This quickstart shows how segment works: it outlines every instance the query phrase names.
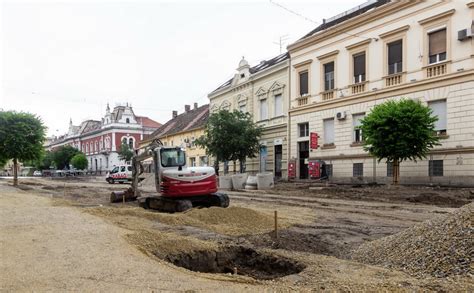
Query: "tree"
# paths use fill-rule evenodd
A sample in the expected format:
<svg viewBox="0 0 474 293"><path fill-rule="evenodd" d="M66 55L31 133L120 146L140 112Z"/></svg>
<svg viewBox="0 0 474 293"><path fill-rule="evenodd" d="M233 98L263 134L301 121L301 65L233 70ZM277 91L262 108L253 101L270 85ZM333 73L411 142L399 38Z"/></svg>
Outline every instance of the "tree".
<svg viewBox="0 0 474 293"><path fill-rule="evenodd" d="M361 127L364 140L364 149L377 158L379 162L383 159L393 164L393 184L399 184L399 163L406 160L415 160L425 158L432 147L439 144L439 138L435 135L434 124L438 118L433 116L430 108L410 99L403 99L399 101L388 101L375 107L361 122Z"/></svg>
<svg viewBox="0 0 474 293"><path fill-rule="evenodd" d="M33 114L21 112L9 111L0 111L0 157L3 160L12 159L14 164L14 186L18 186L18 162L21 161L34 160L40 158L43 148L43 143L45 139L45 132L46 128L40 118Z"/></svg>
<svg viewBox="0 0 474 293"><path fill-rule="evenodd" d="M122 144L118 153L120 159L126 161L130 161L134 154L133 150L131 150L129 146L124 142L122 142Z"/></svg>
<svg viewBox="0 0 474 293"><path fill-rule="evenodd" d="M84 153L81 152L77 154L71 159L71 164L72 164L74 168L82 170L87 168L88 166L88 161Z"/></svg>
<svg viewBox="0 0 474 293"><path fill-rule="evenodd" d="M63 145L53 152L53 161L56 168L61 170L67 168L65 169L69 169L70 162L73 157L80 152L79 151L79 150L69 145Z"/></svg>
<svg viewBox="0 0 474 293"><path fill-rule="evenodd" d="M247 157L254 158L260 149L259 137L261 136L263 129L252 121L252 117L249 113L245 113L235 110L231 112L223 110L218 112L211 114L205 127L204 135L196 140L195 144L204 148L208 154L215 157L217 162L234 161L234 173L236 170L236 161L239 160L241 164L240 172L244 172L243 164Z"/></svg>

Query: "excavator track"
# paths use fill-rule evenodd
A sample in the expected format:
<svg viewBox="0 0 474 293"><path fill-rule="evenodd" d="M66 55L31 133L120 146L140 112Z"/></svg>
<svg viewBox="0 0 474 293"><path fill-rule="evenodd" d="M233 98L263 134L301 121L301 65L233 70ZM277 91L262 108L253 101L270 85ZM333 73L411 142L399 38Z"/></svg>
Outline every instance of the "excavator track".
<svg viewBox="0 0 474 293"><path fill-rule="evenodd" d="M213 194L202 196L176 199L160 196L154 196L142 197L138 198L139 205L146 209L151 209L170 213L179 212L183 212L190 209L194 207L208 207L215 206L225 208L229 207L230 200L227 194L221 193L213 193Z"/></svg>

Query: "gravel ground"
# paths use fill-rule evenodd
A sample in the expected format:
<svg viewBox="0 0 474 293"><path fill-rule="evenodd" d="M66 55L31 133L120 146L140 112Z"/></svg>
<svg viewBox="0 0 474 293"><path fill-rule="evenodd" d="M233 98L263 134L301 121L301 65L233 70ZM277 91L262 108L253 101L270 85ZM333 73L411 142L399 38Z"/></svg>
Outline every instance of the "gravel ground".
<svg viewBox="0 0 474 293"><path fill-rule="evenodd" d="M466 275L474 278L474 268L473 264L474 256L474 203L470 203L448 215L440 216L435 219L427 221L393 235L361 245L353 254L353 259L366 263L380 265L405 271L419 277L426 275L437 277L444 277L456 275Z"/></svg>

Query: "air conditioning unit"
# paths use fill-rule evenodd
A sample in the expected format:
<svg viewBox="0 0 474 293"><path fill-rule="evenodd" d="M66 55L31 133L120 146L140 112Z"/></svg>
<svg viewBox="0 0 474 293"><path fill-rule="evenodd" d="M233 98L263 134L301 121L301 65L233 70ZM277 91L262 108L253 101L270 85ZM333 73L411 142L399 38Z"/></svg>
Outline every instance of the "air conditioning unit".
<svg viewBox="0 0 474 293"><path fill-rule="evenodd" d="M473 37L474 33L472 28L469 28L465 29L458 31L458 40L460 41L464 41L468 39Z"/></svg>
<svg viewBox="0 0 474 293"><path fill-rule="evenodd" d="M336 117L338 120L344 120L346 117L346 112L344 111L342 112L337 112Z"/></svg>

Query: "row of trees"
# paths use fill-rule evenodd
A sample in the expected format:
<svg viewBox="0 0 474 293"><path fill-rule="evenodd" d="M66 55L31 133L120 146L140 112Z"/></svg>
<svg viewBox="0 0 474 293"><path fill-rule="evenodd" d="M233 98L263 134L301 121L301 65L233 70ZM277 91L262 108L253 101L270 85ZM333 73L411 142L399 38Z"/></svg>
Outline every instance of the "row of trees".
<svg viewBox="0 0 474 293"><path fill-rule="evenodd" d="M434 127L437 117L432 116L432 110L419 102L407 99L403 99L399 101L388 101L373 108L371 112L361 121L361 127L364 138L364 149L380 161L384 160L393 164L394 184L399 182L399 163L408 160L424 159L432 147L439 144ZM52 166L58 169L69 168L70 164L79 169L87 168L87 158L82 152L70 146L64 146L53 152L45 152L43 146L46 128L40 118L32 114L28 113L9 111L0 111L0 166L4 165L8 160L12 160L14 164L14 185L18 184L17 178L18 162L22 162L33 165L39 169L48 169ZM208 154L216 158L216 163L229 161L233 162L235 173L237 160L241 163L240 172L244 172L244 165L246 158L254 158L258 154L260 147L259 139L263 131L262 127L254 123L250 114L237 111L220 111L211 115L205 127L205 134L196 140L196 145L203 147ZM120 158L128 162L134 154L124 143L119 152Z"/></svg>

